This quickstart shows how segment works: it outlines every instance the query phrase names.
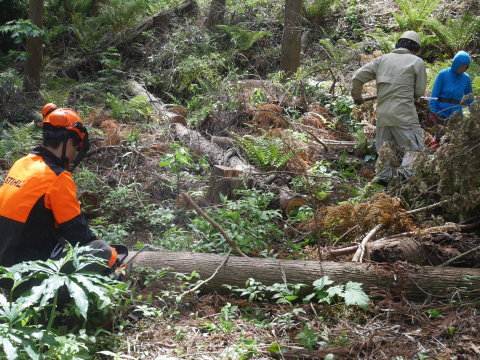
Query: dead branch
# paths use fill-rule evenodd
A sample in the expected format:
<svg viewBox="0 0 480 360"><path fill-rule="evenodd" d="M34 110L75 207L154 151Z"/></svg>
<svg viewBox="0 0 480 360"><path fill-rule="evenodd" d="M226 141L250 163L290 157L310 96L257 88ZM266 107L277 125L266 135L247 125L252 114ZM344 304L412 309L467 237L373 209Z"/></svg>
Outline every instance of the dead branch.
<svg viewBox="0 0 480 360"><path fill-rule="evenodd" d="M241 256L244 257L249 257L244 253L243 253L239 247L237 245L226 233L220 226L219 224L209 217L209 215L204 212L187 194L183 193L181 193L179 197L184 199L190 206L194 208L196 212L206 220L219 231L232 248Z"/></svg>
<svg viewBox="0 0 480 360"><path fill-rule="evenodd" d="M480 250L480 246L478 246L465 252L443 263L438 266L441 267L445 267L453 263L458 260L463 258L473 253L478 250Z"/></svg>
<svg viewBox="0 0 480 360"><path fill-rule="evenodd" d="M373 237L383 226L382 224L378 224L376 227L371 230L370 231L365 237L359 245L352 259L353 262L362 262L366 244L370 241Z"/></svg>

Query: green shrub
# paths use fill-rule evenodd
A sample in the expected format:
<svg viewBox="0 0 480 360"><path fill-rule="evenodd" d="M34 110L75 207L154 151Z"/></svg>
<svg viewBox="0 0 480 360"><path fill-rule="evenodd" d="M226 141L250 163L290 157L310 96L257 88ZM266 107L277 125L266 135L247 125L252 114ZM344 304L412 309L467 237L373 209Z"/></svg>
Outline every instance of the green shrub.
<svg viewBox="0 0 480 360"><path fill-rule="evenodd" d="M450 56L454 56L457 51L466 49L475 41L480 29L480 16L474 17L469 14L465 14L459 19L448 18L445 24L440 23L436 18L429 19L426 25L436 36L439 40L438 45L446 51Z"/></svg>
<svg viewBox="0 0 480 360"><path fill-rule="evenodd" d="M132 98L128 100L124 100L112 94L107 94L107 100L106 102L112 111L111 117L121 122L128 123L145 123L150 121L155 113L148 101L145 97L139 96Z"/></svg>
<svg viewBox="0 0 480 360"><path fill-rule="evenodd" d="M431 14L440 0L395 0L397 4L401 11L401 13L395 13L393 14L399 26L401 31L409 31L407 30L419 31Z"/></svg>
<svg viewBox="0 0 480 360"><path fill-rule="evenodd" d="M243 51L247 50L252 47L254 43L266 36L270 36L272 34L268 31L252 31L244 29L239 26L217 25L217 28L223 31L229 35L232 43L234 47L237 51Z"/></svg>
<svg viewBox="0 0 480 360"><path fill-rule="evenodd" d="M80 328L85 329L88 320L92 319L93 312L112 313L116 305L115 301L124 291L126 284L115 281L107 277L84 270L86 266L100 261L86 252L88 248L70 247L64 257L58 260L36 261L31 261L18 264L9 268L0 267L0 279L8 279L13 284L8 297L0 293L0 347L8 360L23 359L79 359L88 357L88 348L85 343L96 337L81 336L84 331L79 331L79 325L84 324ZM73 304L70 309L59 310L59 291L64 288ZM68 326L62 325L62 330L56 327L56 320L60 318L68 318ZM73 267L73 271L67 273L63 271L67 263ZM33 280L39 284L33 287L24 285ZM22 294L14 296L14 292L19 293L22 286L27 289ZM66 331L71 333L65 337L59 334ZM80 320L75 323L74 319Z"/></svg>
<svg viewBox="0 0 480 360"><path fill-rule="evenodd" d="M236 193L243 195L243 197L234 201L223 199L223 206L214 211L211 210L207 212L211 218L221 225L224 230L228 235L239 247L243 251L260 251L271 246L272 242L278 241L283 234L275 225L273 221L281 217L280 210L268 210L267 207L274 195L256 190L241 190ZM197 217L192 222L190 226L195 234L198 234L200 240L198 240L194 247L199 251L216 253L221 252L227 252L230 247L218 230L202 217Z"/></svg>
<svg viewBox="0 0 480 360"><path fill-rule="evenodd" d="M38 129L33 122L16 126L8 123L8 128L2 130L2 134L0 138L0 157L5 160L10 162L12 164L21 157L27 154L31 151L35 144L39 140L40 136L36 138L35 134L40 135L36 132Z"/></svg>
<svg viewBox="0 0 480 360"><path fill-rule="evenodd" d="M78 82L73 79L67 78L57 78L47 81L44 89L40 92L46 104L47 103L54 103L60 107L64 107L68 105L67 102L70 95L74 89Z"/></svg>

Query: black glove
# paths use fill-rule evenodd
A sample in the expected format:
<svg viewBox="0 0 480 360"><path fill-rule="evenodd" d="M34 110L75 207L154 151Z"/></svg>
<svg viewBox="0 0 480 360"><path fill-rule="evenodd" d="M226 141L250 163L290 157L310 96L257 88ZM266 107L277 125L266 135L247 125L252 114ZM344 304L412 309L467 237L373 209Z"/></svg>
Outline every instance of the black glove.
<svg viewBox="0 0 480 360"><path fill-rule="evenodd" d="M363 104L364 102L364 101L363 97L355 99L354 100L354 104L358 106Z"/></svg>

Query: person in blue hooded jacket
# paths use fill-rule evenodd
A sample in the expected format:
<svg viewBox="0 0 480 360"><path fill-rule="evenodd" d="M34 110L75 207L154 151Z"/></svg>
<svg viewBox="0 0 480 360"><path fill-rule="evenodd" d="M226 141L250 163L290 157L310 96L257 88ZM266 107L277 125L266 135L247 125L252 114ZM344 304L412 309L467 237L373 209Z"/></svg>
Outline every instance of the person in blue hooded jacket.
<svg viewBox="0 0 480 360"><path fill-rule="evenodd" d="M462 98L467 95L473 92L470 76L465 72L470 64L470 56L464 51L459 51L455 56L450 67L439 72L435 80L431 95L430 110L434 113L444 118L449 118L456 112L462 113ZM473 103L473 99L468 99L465 103L469 106Z"/></svg>

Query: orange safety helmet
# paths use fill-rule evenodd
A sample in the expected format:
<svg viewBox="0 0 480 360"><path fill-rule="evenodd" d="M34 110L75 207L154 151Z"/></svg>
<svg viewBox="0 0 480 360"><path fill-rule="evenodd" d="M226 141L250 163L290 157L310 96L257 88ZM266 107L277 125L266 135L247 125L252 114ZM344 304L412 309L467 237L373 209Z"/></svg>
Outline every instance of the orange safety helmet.
<svg viewBox="0 0 480 360"><path fill-rule="evenodd" d="M83 121L78 113L71 109L65 108L58 108L54 103L49 103L44 106L42 110L43 120L41 125L44 129L46 124L50 124L46 127L53 127L58 129L63 128L67 130L75 132L78 137L83 141L86 134L86 130L83 125Z"/></svg>

